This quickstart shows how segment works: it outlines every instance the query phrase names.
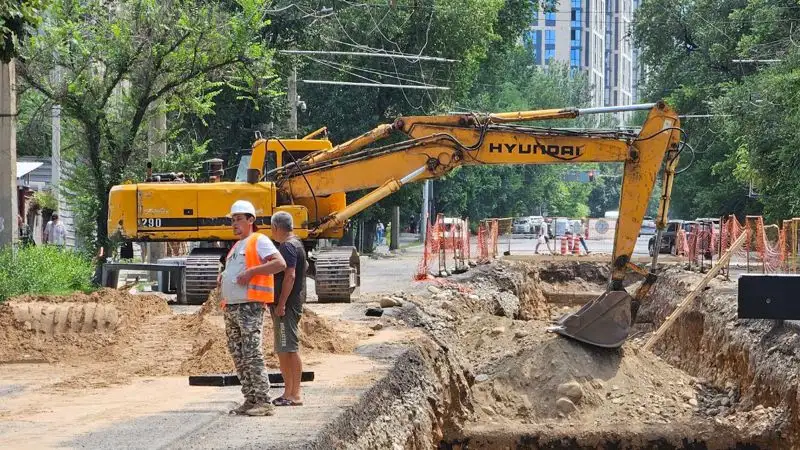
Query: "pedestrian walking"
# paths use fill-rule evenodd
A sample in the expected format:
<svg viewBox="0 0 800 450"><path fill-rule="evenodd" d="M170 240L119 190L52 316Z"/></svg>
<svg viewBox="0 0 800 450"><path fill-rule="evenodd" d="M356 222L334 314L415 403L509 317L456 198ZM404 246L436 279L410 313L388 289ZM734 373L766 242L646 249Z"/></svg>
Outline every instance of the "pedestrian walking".
<svg viewBox="0 0 800 450"><path fill-rule="evenodd" d="M551 249L550 244L550 238L552 237L549 232L549 228L547 224L543 224L540 229L539 234L537 238L537 243L535 247L535 254L538 254L540 245L545 244L545 246L550 253L553 254L555 253L555 249Z"/></svg>
<svg viewBox="0 0 800 450"><path fill-rule="evenodd" d="M288 212L278 212L271 216L272 237L279 243L279 251L286 263L286 268L275 276L277 302L271 306L274 337L274 348L279 360L280 368L284 381L284 394L272 401L275 406L299 406L303 404L300 389L302 363L299 352L299 325L306 297L306 253L302 242L293 232L293 218Z"/></svg>
<svg viewBox="0 0 800 450"><path fill-rule="evenodd" d="M382 222L379 220L376 226L376 245L383 245L384 234L385 228Z"/></svg>
<svg viewBox="0 0 800 450"><path fill-rule="evenodd" d="M66 244L66 229L64 225L60 220L58 213L53 213L50 220L45 227L43 239L44 243L58 246L63 248Z"/></svg>
<svg viewBox="0 0 800 450"><path fill-rule="evenodd" d="M273 415L274 409L269 395L270 383L266 372L262 348L263 323L266 306L274 303L274 274L284 270L287 264L269 237L257 232L255 207L249 201L239 200L232 205L230 213L234 233L239 239L227 254L225 268L218 279L222 293L222 303L228 348L236 368L245 402L229 413L240 415L258 416Z"/></svg>

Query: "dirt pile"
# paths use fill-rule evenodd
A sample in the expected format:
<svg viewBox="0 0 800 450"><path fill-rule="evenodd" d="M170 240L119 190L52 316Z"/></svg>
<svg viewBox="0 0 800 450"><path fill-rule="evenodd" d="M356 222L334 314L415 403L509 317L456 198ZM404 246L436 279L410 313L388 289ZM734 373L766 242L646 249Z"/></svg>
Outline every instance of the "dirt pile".
<svg viewBox="0 0 800 450"><path fill-rule="evenodd" d="M18 297L0 306L0 363L32 361L56 362L79 369L79 373L58 381L55 388L97 387L126 382L134 376L169 376L235 372L233 363L228 353L224 322L218 296L214 295L194 314L173 314L164 299L149 295L135 295L110 289L105 289L89 295ZM335 321L326 319L306 310L301 321L301 348L307 355L306 362L312 364L317 353L352 353L361 334ZM268 313L265 318L263 339L266 362L269 367L277 368L277 358L273 353L272 322Z"/></svg>
<svg viewBox="0 0 800 450"><path fill-rule="evenodd" d="M107 356L115 350L113 346L117 342L136 332L140 325L152 317L169 314L170 310L166 302L155 296L135 295L111 289L104 289L90 294L79 294L60 296L22 296L13 298L0 305L0 361L44 360L49 362L74 360L100 354Z"/></svg>
<svg viewBox="0 0 800 450"><path fill-rule="evenodd" d="M498 415L525 423L535 423L570 418L593 426L629 420L645 424L666 424L676 421L684 421L699 412L694 380L688 375L668 365L652 355L637 352L629 347L618 350L596 349L547 333L540 327L532 327L528 335L507 342L495 332L495 336L502 344L505 354L485 365L478 364L474 370L477 374L473 394L481 406L481 411L489 417Z"/></svg>
<svg viewBox="0 0 800 450"><path fill-rule="evenodd" d="M193 344L189 356L180 364L179 374L225 373L236 371L228 351L222 310L219 306L219 297L213 293L196 315L174 317L170 326L172 336L179 336L181 340L191 340ZM344 329L344 325L319 316L306 308L300 321L301 351L313 353L349 353L353 351L360 334ZM278 367L277 358L273 351L273 330L271 317L266 313L263 330L263 350L267 367Z"/></svg>

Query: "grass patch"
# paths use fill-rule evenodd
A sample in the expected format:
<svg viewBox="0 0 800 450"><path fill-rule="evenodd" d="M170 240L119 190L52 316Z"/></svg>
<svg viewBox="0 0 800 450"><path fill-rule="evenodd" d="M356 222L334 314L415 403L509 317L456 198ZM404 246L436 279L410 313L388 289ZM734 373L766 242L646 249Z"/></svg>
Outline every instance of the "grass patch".
<svg viewBox="0 0 800 450"><path fill-rule="evenodd" d="M52 246L31 246L18 249L15 259L9 247L0 250L0 303L11 297L22 294L63 294L78 291L89 292L93 290L91 279L95 270L91 260L84 255L70 250L61 250Z"/></svg>

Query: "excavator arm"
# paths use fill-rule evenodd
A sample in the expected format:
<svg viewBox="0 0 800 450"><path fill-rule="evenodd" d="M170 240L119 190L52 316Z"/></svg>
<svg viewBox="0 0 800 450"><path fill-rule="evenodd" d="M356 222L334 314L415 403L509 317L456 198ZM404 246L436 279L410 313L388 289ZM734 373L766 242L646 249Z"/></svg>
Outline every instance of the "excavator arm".
<svg viewBox="0 0 800 450"><path fill-rule="evenodd" d="M575 313L561 319L554 331L598 346L619 347L626 339L639 302L646 296L655 279L655 260L645 281L632 300L622 286L627 271L634 267L631 258L658 172L663 167L663 191L659 207L658 226L663 229L668 209L670 192L679 154L680 124L677 114L663 103L645 105L650 113L638 134L619 131L580 131L516 125L522 122L573 118L597 112L612 112L613 108L547 110L496 114L404 117L326 151L313 154L297 162L274 170L278 187L293 198L308 198L371 188L375 189L350 205L321 219L309 235L318 235L331 227L339 226L351 217L411 182L441 177L459 166L480 165L568 164L622 162L624 166L620 203L612 259L612 272L607 292ZM404 135L404 140L380 146L374 144L393 135ZM617 110L644 109L640 106Z"/></svg>

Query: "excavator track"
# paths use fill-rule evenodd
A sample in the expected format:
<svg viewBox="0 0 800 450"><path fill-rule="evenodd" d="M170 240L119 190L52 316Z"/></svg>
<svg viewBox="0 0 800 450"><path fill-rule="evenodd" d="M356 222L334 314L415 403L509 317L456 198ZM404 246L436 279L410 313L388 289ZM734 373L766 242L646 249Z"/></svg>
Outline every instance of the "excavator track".
<svg viewBox="0 0 800 450"><path fill-rule="evenodd" d="M315 289L320 303L350 303L353 297L357 297L360 284L360 261L358 253L354 247L331 247L317 250L314 262L313 276L315 280Z"/></svg>
<svg viewBox="0 0 800 450"><path fill-rule="evenodd" d="M218 248L195 248L190 254L185 261L186 296L188 304L202 304L208 299L209 293L217 286L217 278L220 271L220 258L226 250Z"/></svg>

